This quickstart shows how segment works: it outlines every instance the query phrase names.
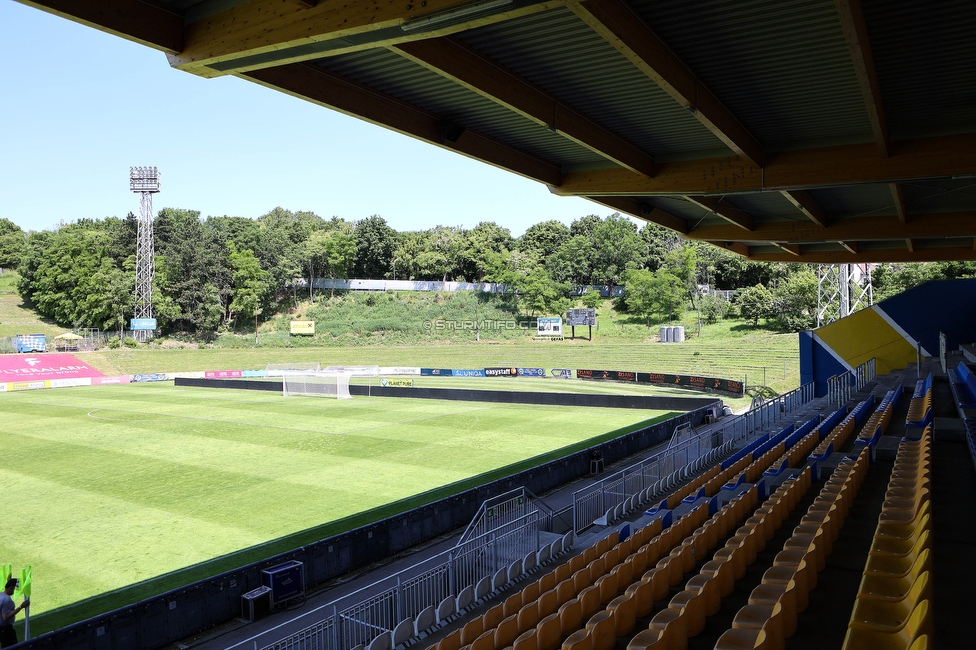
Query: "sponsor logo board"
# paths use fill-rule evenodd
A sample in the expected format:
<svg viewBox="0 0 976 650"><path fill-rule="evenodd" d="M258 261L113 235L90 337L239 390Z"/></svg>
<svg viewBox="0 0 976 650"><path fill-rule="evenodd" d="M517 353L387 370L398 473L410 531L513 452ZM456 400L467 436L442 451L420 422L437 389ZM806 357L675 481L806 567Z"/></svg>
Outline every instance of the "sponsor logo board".
<svg viewBox="0 0 976 650"><path fill-rule="evenodd" d="M133 374L131 377L131 382L152 382L165 381L170 379L166 373L150 373L146 374Z"/></svg>
<svg viewBox="0 0 976 650"><path fill-rule="evenodd" d="M51 382L44 380L36 380L34 381L30 381L12 382L8 383L8 389L11 391L15 391L30 390L48 388Z"/></svg>
<svg viewBox="0 0 976 650"><path fill-rule="evenodd" d="M64 379L57 379L49 380L50 386L51 388L55 388L79 386L90 386L92 383L92 378L68 378Z"/></svg>
<svg viewBox="0 0 976 650"><path fill-rule="evenodd" d="M42 354L40 355L0 355L0 381L8 382L22 380L47 379L61 379L87 377L102 377L101 373L71 354Z"/></svg>
<svg viewBox="0 0 976 650"><path fill-rule="evenodd" d="M127 375L122 376L96 377L92 378L92 385L104 385L127 384L131 382L131 376Z"/></svg>
<svg viewBox="0 0 976 650"><path fill-rule="evenodd" d="M484 368L485 376L490 377L513 376L517 376L517 368L499 368Z"/></svg>
<svg viewBox="0 0 976 650"><path fill-rule="evenodd" d="M380 381L381 386L386 387L413 387L414 383L414 379L398 378L387 378L383 377Z"/></svg>
<svg viewBox="0 0 976 650"><path fill-rule="evenodd" d="M132 318L130 321L130 329L134 331L139 331L143 330L150 331L157 329L157 320L154 318Z"/></svg>
<svg viewBox="0 0 976 650"><path fill-rule="evenodd" d="M448 377L453 375L453 370L449 369L429 368L421 368L420 374L423 376L448 376Z"/></svg>
<svg viewBox="0 0 976 650"><path fill-rule="evenodd" d="M418 367L380 367L379 370L380 374L387 375L420 375L422 370Z"/></svg>
<svg viewBox="0 0 976 650"><path fill-rule="evenodd" d="M456 369L452 371L452 376L463 377L485 377L486 375L484 369Z"/></svg>
<svg viewBox="0 0 976 650"><path fill-rule="evenodd" d="M538 336L551 336L562 337L563 335L562 324L562 317L539 317L537 320L537 332Z"/></svg>
<svg viewBox="0 0 976 650"><path fill-rule="evenodd" d="M315 335L315 321L307 320L294 320L290 322L290 334L294 335L298 334L305 335Z"/></svg>
<svg viewBox="0 0 976 650"><path fill-rule="evenodd" d="M517 368L517 372L518 376L531 377L546 377L544 368Z"/></svg>
<svg viewBox="0 0 976 650"><path fill-rule="evenodd" d="M550 372L553 377L561 378L566 379L573 379L573 369L561 369L553 368Z"/></svg>
<svg viewBox="0 0 976 650"><path fill-rule="evenodd" d="M243 378L243 370L212 370L210 371L205 371L205 378L209 379L230 378Z"/></svg>

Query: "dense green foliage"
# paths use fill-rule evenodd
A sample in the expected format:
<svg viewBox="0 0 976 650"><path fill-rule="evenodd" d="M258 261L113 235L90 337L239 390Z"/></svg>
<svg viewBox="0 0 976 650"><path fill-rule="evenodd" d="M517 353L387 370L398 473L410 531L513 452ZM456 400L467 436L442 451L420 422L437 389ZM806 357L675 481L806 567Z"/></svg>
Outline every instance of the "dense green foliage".
<svg viewBox="0 0 976 650"><path fill-rule="evenodd" d="M302 296L313 302L318 298L309 277L498 282L516 293L508 306L519 315L557 314L574 304L596 306L600 298L593 292L580 296L574 287L628 285L617 306L649 325L676 319L687 307L700 312L700 320L712 323L724 318L730 306L700 299L699 285L728 290L762 287L745 293L731 309L756 324L762 321L788 332L813 327L816 320L816 276L808 265L752 262L714 246L681 240L675 233L650 223L641 227L617 213L606 218L588 214L567 226L553 220L534 224L519 238L491 221L469 229L441 226L418 232L397 232L377 215L354 222L277 208L257 219L224 216L202 219L197 211L161 209L155 222L156 262L153 305L161 330L196 335L254 327L289 308L299 309ZM43 316L62 326L123 330L132 310L136 220L132 214L124 219L84 220L49 231L25 233L9 220L0 219L0 267L18 266L20 295ZM880 265L875 271L876 298L883 298L930 279L972 276L976 271L976 263Z"/></svg>

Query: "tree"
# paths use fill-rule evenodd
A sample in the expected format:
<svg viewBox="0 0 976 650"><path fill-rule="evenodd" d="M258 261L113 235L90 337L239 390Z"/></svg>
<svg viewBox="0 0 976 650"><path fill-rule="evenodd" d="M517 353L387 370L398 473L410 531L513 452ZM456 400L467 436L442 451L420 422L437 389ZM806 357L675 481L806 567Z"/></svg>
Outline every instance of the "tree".
<svg viewBox="0 0 976 650"><path fill-rule="evenodd" d="M646 269L630 269L625 274L624 302L628 312L644 319L647 325L651 326L651 315L657 314L659 320L670 320L680 316L685 293L680 281L676 276L664 269L659 269L653 272Z"/></svg>
<svg viewBox="0 0 976 650"><path fill-rule="evenodd" d="M530 226L518 240L516 244L516 250L533 255L538 260L543 262L556 252L561 245L570 237L569 228L559 221L549 220Z"/></svg>
<svg viewBox="0 0 976 650"><path fill-rule="evenodd" d="M620 284L625 271L637 267L646 255L646 249L638 235L636 225L629 219L615 213L595 226L592 233L593 246L595 253L593 267L593 280L597 283L609 286Z"/></svg>
<svg viewBox="0 0 976 650"><path fill-rule="evenodd" d="M377 215L373 215L368 218L355 222L353 230L356 247L356 253L353 273L355 277L374 279L380 279L386 276L390 271L395 249L397 244L397 232L387 224L383 218Z"/></svg>
<svg viewBox="0 0 976 650"><path fill-rule="evenodd" d="M20 262L21 253L26 244L27 234L18 226L8 219L4 218L0 218L0 269L7 268L16 268Z"/></svg>
<svg viewBox="0 0 976 650"><path fill-rule="evenodd" d="M514 283L514 287L519 293L523 310L533 315L540 314L561 314L570 306L571 302L566 295L570 287L566 284L555 282L547 271L542 266L537 264L528 274L523 276Z"/></svg>
<svg viewBox="0 0 976 650"><path fill-rule="evenodd" d="M724 318L728 305L726 301L716 296L705 296L700 299L700 309L704 322L708 324L713 324Z"/></svg>
<svg viewBox="0 0 976 650"><path fill-rule="evenodd" d="M807 267L792 274L781 283L774 296L774 310L777 320L783 329L789 331L798 331L815 327L817 319L818 297L818 284L816 274Z"/></svg>
<svg viewBox="0 0 976 650"><path fill-rule="evenodd" d="M463 276L469 281L482 282L489 270L496 262L500 254L512 250L513 240L509 230L499 226L493 222L481 222L475 228L464 233L463 238L462 249L459 254L460 270Z"/></svg>
<svg viewBox="0 0 976 650"><path fill-rule="evenodd" d="M646 252L642 265L652 271L658 269L662 264L663 260L667 254L681 247L682 243L681 237L676 232L653 223L648 223L641 229L639 234Z"/></svg>
<svg viewBox="0 0 976 650"><path fill-rule="evenodd" d="M237 314L255 317L255 343L258 336L258 317L262 312L261 304L267 288L266 282L268 274L262 269L258 260L250 249L239 251L232 244L229 259L231 265L233 281L232 298L229 308L231 319Z"/></svg>
<svg viewBox="0 0 976 650"><path fill-rule="evenodd" d="M594 260L596 252L590 239L583 236L573 236L563 242L554 254L545 260L545 266L555 281L569 283L577 286L591 284Z"/></svg>
<svg viewBox="0 0 976 650"><path fill-rule="evenodd" d="M754 285L743 290L736 294L736 297L742 317L753 322L754 327L760 319L768 319L772 317L773 313L773 295L764 285Z"/></svg>

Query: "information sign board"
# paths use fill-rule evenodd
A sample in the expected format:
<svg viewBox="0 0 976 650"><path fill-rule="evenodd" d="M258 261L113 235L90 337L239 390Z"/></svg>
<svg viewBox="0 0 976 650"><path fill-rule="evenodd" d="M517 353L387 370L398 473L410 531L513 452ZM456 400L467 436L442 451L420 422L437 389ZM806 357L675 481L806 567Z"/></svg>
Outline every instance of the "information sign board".
<svg viewBox="0 0 976 650"><path fill-rule="evenodd" d="M596 308L575 308L567 310L566 315L566 326L596 326Z"/></svg>
<svg viewBox="0 0 976 650"><path fill-rule="evenodd" d="M137 331L151 331L157 329L157 320L154 318L132 318L130 321L130 330Z"/></svg>
<svg viewBox="0 0 976 650"><path fill-rule="evenodd" d="M539 336L551 336L562 337L563 335L562 324L562 317L539 317L537 320L537 331Z"/></svg>
<svg viewBox="0 0 976 650"><path fill-rule="evenodd" d="M305 335L315 335L315 321L309 320L292 320L290 323L290 334L294 335L298 334Z"/></svg>

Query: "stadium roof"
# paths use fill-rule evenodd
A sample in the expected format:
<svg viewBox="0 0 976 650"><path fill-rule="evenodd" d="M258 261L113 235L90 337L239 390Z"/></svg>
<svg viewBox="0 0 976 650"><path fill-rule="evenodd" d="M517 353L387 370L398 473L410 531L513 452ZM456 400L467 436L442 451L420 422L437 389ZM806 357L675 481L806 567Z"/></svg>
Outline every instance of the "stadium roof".
<svg viewBox="0 0 976 650"><path fill-rule="evenodd" d="M21 0L28 4L166 52L170 65L205 78L231 74L383 126L544 183L555 194L581 196L756 260L834 263L976 259L976 4L970 0L696 0L61 0Z"/></svg>

